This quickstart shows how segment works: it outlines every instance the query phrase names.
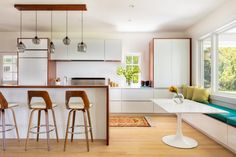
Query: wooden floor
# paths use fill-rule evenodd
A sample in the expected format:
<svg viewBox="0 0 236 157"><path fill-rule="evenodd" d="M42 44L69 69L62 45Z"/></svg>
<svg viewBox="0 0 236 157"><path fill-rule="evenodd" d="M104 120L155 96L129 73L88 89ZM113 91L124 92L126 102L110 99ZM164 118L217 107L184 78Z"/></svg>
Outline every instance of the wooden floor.
<svg viewBox="0 0 236 157"><path fill-rule="evenodd" d="M157 125L155 127L141 128L110 128L110 146L106 146L103 141L95 141L94 143L90 143L90 153L86 152L86 146L84 142L80 141L75 141L72 143L68 142L67 152L63 152L63 141L56 143L55 141L51 141L51 150L49 153L46 148L41 148L46 146L45 140L41 140L38 144L37 142L32 140L30 142L29 149L26 153L24 150L24 142L23 139L19 145L16 140L7 140L7 149L4 153L1 149L0 152L0 157L65 157L63 156L70 157L124 157L128 156L133 157L198 157L236 157L236 155L221 146L185 123L183 126L184 134L188 136L193 137L199 142L199 147L192 149L177 149L166 145L161 142L161 138L165 135L174 134L176 125L176 118L172 116L155 116L150 119Z"/></svg>

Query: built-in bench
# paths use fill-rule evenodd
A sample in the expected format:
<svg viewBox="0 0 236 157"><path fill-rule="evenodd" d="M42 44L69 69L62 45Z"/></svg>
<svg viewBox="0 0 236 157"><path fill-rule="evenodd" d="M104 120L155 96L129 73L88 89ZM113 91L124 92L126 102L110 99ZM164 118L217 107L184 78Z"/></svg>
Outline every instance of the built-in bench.
<svg viewBox="0 0 236 157"><path fill-rule="evenodd" d="M207 115L223 122L228 124L229 125L236 127L236 110L222 106L220 106L215 104L209 103L211 104L206 104L212 107L220 109L229 112L225 114L207 114Z"/></svg>
<svg viewBox="0 0 236 157"><path fill-rule="evenodd" d="M210 103L211 104L207 104L207 105L229 112L226 114L184 114L183 116L183 120L190 124L192 126L204 133L217 142L236 153L236 110L222 106Z"/></svg>

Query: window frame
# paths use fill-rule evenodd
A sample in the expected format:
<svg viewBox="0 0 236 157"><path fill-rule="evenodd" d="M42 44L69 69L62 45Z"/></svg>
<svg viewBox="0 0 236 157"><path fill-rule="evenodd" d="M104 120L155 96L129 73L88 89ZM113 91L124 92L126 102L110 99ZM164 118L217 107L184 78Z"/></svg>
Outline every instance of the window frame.
<svg viewBox="0 0 236 157"><path fill-rule="evenodd" d="M203 43L204 39L211 38L211 80L211 91L210 91L213 96L227 97L232 98L236 96L236 90L235 92L219 91L219 75L218 71L219 65L219 52L218 48L219 42L219 35L224 32L234 28L236 27L236 21L234 21L222 27L213 32L209 33L198 40L198 47L200 51L200 79L200 83L204 88L204 58Z"/></svg>
<svg viewBox="0 0 236 157"><path fill-rule="evenodd" d="M1 58L1 63L2 63L1 67L2 71L1 69L2 76L1 81L3 84L9 84L7 83L13 84L17 84L18 78L18 58L17 60L18 55L15 53L2 53L0 58ZM11 73L11 78L13 79L9 80L4 80L4 73ZM12 62L10 63L6 63L4 60L5 55L6 56L11 56ZM7 65L11 65L11 72L4 72L4 66ZM12 58L16 57L16 61L15 62L13 61L14 59ZM15 68L16 71L12 70L14 69L13 66L17 66ZM15 80L12 78L15 78L13 75L16 75L16 78Z"/></svg>

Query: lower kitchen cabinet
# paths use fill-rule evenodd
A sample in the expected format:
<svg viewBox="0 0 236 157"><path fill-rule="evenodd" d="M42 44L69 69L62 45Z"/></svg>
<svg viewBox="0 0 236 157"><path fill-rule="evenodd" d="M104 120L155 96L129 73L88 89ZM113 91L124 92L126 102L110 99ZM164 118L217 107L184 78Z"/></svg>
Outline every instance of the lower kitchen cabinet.
<svg viewBox="0 0 236 157"><path fill-rule="evenodd" d="M121 105L121 101L110 101L110 112L113 113L121 113L122 111Z"/></svg>
<svg viewBox="0 0 236 157"><path fill-rule="evenodd" d="M122 102L122 112L125 113L153 113L153 102L149 101L151 102L148 101L144 102L137 102L139 101L135 102L134 101L132 102L128 102L124 101L126 102Z"/></svg>

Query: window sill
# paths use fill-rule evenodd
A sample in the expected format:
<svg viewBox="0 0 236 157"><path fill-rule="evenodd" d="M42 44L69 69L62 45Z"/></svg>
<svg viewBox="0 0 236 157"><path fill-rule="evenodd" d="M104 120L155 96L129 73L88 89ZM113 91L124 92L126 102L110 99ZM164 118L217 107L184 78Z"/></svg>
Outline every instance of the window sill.
<svg viewBox="0 0 236 157"><path fill-rule="evenodd" d="M214 93L211 95L211 99L219 101L228 103L232 104L236 104L236 94L232 94L222 93Z"/></svg>

